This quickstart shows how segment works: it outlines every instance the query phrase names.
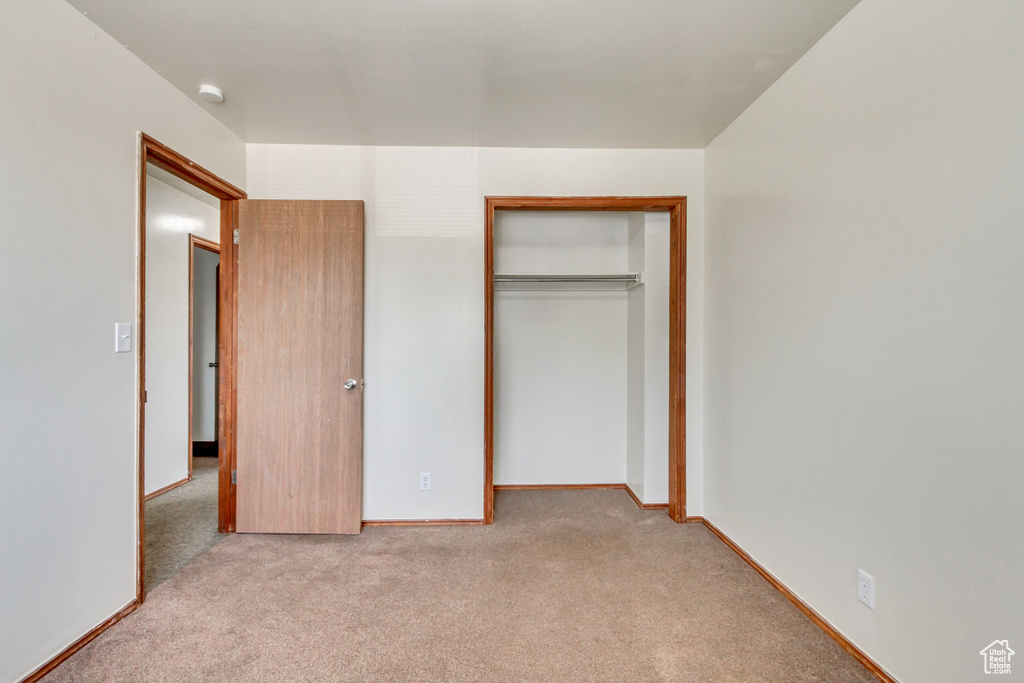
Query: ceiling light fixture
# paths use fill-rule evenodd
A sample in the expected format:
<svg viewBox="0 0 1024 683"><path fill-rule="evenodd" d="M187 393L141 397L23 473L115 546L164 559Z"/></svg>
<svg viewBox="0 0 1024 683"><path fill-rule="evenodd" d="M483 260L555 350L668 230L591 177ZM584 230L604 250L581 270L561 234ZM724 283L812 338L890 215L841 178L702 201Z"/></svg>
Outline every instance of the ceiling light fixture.
<svg viewBox="0 0 1024 683"><path fill-rule="evenodd" d="M202 99L214 103L220 103L224 101L224 95L220 88L207 84L202 84L199 89L199 94Z"/></svg>

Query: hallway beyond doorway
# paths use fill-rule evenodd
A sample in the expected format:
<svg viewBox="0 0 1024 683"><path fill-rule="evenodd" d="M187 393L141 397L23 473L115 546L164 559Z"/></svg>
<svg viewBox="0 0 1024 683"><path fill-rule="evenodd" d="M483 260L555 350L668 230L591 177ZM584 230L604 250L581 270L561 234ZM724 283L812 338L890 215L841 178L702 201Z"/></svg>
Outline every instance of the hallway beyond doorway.
<svg viewBox="0 0 1024 683"><path fill-rule="evenodd" d="M177 573L186 565L225 538L217 533L217 458L197 457L193 461L193 480L146 502L145 567L145 585L147 593Z"/></svg>

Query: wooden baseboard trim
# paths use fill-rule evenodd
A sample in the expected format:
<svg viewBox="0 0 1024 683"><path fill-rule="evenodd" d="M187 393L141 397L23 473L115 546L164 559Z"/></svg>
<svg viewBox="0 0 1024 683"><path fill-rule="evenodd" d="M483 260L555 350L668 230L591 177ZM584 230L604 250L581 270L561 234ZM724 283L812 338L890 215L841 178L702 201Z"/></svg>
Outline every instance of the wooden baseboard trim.
<svg viewBox="0 0 1024 683"><path fill-rule="evenodd" d="M627 493L641 509L645 506L642 501L635 493L630 486L624 484L624 488Z"/></svg>
<svg viewBox="0 0 1024 683"><path fill-rule="evenodd" d="M647 510L662 510L668 508L668 504L648 504L643 502L635 493L628 484L624 484L623 487L636 504L642 509Z"/></svg>
<svg viewBox="0 0 1024 683"><path fill-rule="evenodd" d="M98 636L123 618L137 609L139 603L134 600L115 614L88 632L22 680L21 683L35 683L51 672L61 664Z"/></svg>
<svg viewBox="0 0 1024 683"><path fill-rule="evenodd" d="M484 525L484 519L435 519L431 520L362 520L362 527L387 527L410 526L475 526Z"/></svg>
<svg viewBox="0 0 1024 683"><path fill-rule="evenodd" d="M600 484L530 484L508 485L493 485L494 491L503 490L573 490L596 489L624 489L626 484L608 483Z"/></svg>
<svg viewBox="0 0 1024 683"><path fill-rule="evenodd" d="M731 539L704 517L686 517L686 522L700 522L713 533L791 602L814 623L877 678L884 683L897 683L897 681L867 655L838 631L818 613L763 567Z"/></svg>
<svg viewBox="0 0 1024 683"><path fill-rule="evenodd" d="M144 500L147 501L169 491L187 483L191 480L191 476L187 476L186 478L168 485L162 488L145 495Z"/></svg>

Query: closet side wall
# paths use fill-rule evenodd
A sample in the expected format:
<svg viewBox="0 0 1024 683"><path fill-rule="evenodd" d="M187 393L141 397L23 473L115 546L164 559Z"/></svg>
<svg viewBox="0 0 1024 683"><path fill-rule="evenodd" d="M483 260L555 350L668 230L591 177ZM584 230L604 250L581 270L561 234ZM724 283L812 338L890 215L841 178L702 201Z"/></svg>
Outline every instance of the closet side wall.
<svg viewBox="0 0 1024 683"><path fill-rule="evenodd" d="M636 496L649 505L668 503L669 358L669 287L670 265L670 223L668 213L629 213L628 269L633 272L643 271L644 285L628 290L627 313L627 483Z"/></svg>
<svg viewBox="0 0 1024 683"><path fill-rule="evenodd" d="M643 381L644 401L644 480L643 493L634 490L644 503L653 504L668 503L669 400L669 342L670 228L669 213L645 213L644 226L644 284L640 289L644 289L644 377Z"/></svg>
<svg viewBox="0 0 1024 683"><path fill-rule="evenodd" d="M626 483L637 496L644 500L645 466L644 420L645 342L645 287L639 286L627 291L627 428ZM644 270L645 248L645 214L632 212L628 216L628 272L638 272Z"/></svg>

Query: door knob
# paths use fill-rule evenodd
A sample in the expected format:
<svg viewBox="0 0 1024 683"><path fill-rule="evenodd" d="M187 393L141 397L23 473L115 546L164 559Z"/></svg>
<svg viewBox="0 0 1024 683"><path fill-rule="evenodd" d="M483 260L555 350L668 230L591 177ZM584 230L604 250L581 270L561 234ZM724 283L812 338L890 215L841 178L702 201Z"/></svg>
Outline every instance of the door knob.
<svg viewBox="0 0 1024 683"><path fill-rule="evenodd" d="M219 363L217 362L210 362L209 364L208 362L208 367L213 368L217 368L219 365Z"/></svg>
<svg viewBox="0 0 1024 683"><path fill-rule="evenodd" d="M345 382L344 387L347 390L351 390L355 388L358 384L356 380L350 378Z"/></svg>

